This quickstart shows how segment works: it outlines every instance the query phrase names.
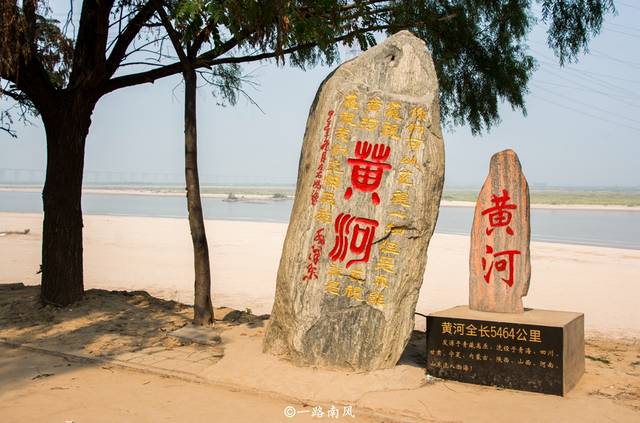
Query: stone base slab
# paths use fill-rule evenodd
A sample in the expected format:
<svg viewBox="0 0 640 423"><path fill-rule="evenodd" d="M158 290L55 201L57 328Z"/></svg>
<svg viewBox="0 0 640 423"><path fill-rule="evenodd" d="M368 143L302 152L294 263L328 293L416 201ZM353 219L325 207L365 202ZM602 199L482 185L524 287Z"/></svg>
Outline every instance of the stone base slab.
<svg viewBox="0 0 640 423"><path fill-rule="evenodd" d="M427 318L427 372L436 377L470 383L558 395L564 395L575 386L585 370L584 345L584 317L582 313L529 309L520 314L483 312L472 310L465 306L459 306L430 314Z"/></svg>

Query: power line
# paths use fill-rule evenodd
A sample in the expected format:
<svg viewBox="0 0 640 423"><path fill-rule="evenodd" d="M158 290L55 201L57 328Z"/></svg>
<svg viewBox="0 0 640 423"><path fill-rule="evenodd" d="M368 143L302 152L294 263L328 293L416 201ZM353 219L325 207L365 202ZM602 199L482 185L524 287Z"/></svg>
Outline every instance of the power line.
<svg viewBox="0 0 640 423"><path fill-rule="evenodd" d="M607 78L619 80L625 82L637 84L640 84L640 80L635 80L624 78L614 76L592 71L581 70L580 72L593 75L602 76Z"/></svg>
<svg viewBox="0 0 640 423"><path fill-rule="evenodd" d="M617 88L626 94L630 91L625 87L624 88L619 86L595 77L596 75L601 76L608 79L615 79L626 82L630 82L636 84L640 84L640 81L608 75L603 73L590 71L573 69L567 66L566 65L563 69L580 74L585 74L592 75L588 78L598 82L602 85L606 85ZM539 58L537 59L541 62L556 67L560 66L555 62L555 59L535 49L530 50L540 57L547 59L546 61ZM588 75L580 75L583 79Z"/></svg>
<svg viewBox="0 0 640 423"><path fill-rule="evenodd" d="M604 30L607 32L611 32L620 34L628 36L634 38L639 38L640 40L640 35L636 34L629 33L624 31L621 31L609 28L609 29Z"/></svg>
<svg viewBox="0 0 640 423"><path fill-rule="evenodd" d="M550 93L571 102L588 107L593 110L597 110L608 115L612 116L613 119L590 113L578 108L572 107L563 103L558 102L536 94L532 94L532 97L541 99L546 102L571 111L602 121L631 129L640 132L640 127L638 127L618 121L623 120L634 123L640 123L640 121L575 99L546 88L537 84L548 84L567 88L580 89L593 92L607 96L615 101L619 101L633 107L640 107L635 101L640 97L639 95L627 87L623 87L597 77L596 74L609 79L617 79L627 82L640 83L640 82L623 78L612 78L608 75L587 71L583 72L572 68L564 68L572 73L570 78L548 69L545 65L545 71L561 79L567 81L575 87L551 83L545 81L537 82L532 80L532 85L539 89ZM538 59L541 63L555 66L559 66L549 56L534 49L530 49L537 55L543 58L551 59L553 61L549 61L542 59ZM602 52L598 52L601 56L614 61L622 62L636 69L636 63L625 61ZM609 93L601 90L595 89L594 85L602 88L613 92ZM585 82L575 81L576 78ZM537 45L542 43L533 42Z"/></svg>
<svg viewBox="0 0 640 423"><path fill-rule="evenodd" d="M640 63L637 62L633 62L615 57L607 54L598 50L592 49L591 51L594 56L599 57L604 57L610 60L623 64L627 65L635 69L640 69Z"/></svg>
<svg viewBox="0 0 640 423"><path fill-rule="evenodd" d="M599 57L603 57L616 62L625 64L635 69L640 69L640 63L636 62L633 62L615 57L596 49L589 49L589 53L594 56ZM550 58L552 60L556 60L548 56L535 50L534 48L530 50L544 57ZM529 41L533 44L536 44L543 47L548 48L546 44L534 41Z"/></svg>
<svg viewBox="0 0 640 423"><path fill-rule="evenodd" d="M625 116L618 113L612 112L606 109L601 108L592 104L587 103L558 93L555 91L542 87L537 87L556 96L580 105L586 106L592 109L600 111L600 112L608 114L612 116L620 119L624 119L631 122L640 124L640 120L633 119ZM532 85L536 85L536 83L532 83Z"/></svg>
<svg viewBox="0 0 640 423"><path fill-rule="evenodd" d="M625 2L620 1L616 1L617 4L622 5L629 8L637 10L640 10L640 7L629 4Z"/></svg>
<svg viewBox="0 0 640 423"><path fill-rule="evenodd" d="M633 96L638 96L638 94L631 90L627 87L623 87L601 79L591 75L594 72L584 72L580 70L573 69L569 67L565 67L564 69L575 73L574 77L575 76L584 80L586 80L590 83L595 83L603 87L619 91L621 95L629 97L629 93ZM553 66L557 66L556 62L548 61L542 59L538 59L540 62L552 65ZM535 53L540 56L544 58L548 58L550 57L534 49L530 49ZM553 71L547 70L548 72L553 73ZM582 73L586 73L588 75L583 75ZM565 78L559 76L563 79L567 79Z"/></svg>
<svg viewBox="0 0 640 423"><path fill-rule="evenodd" d="M585 85L585 84L566 77L559 73L549 69L545 69L545 71L559 78L586 89L591 89L593 84L597 85L605 89L617 91L618 93L614 95L632 100L636 98L640 97L637 93L629 89L601 80L596 77L589 75L581 75L582 72L571 68L564 68L568 71L573 72L572 76L582 80L590 85Z"/></svg>
<svg viewBox="0 0 640 423"><path fill-rule="evenodd" d="M609 93L591 88L584 88L551 82L538 80L533 82L559 87L561 88L574 89L580 90L586 92L592 92L606 97L609 99L615 100L635 108L640 108L640 104L634 104L633 102L629 101L619 98L620 96L615 94Z"/></svg>
<svg viewBox="0 0 640 423"><path fill-rule="evenodd" d="M563 69L592 75L596 76L600 76L604 77L608 79L613 79L629 83L640 84L640 80L636 80L615 76L599 72L583 70L578 70L570 68L571 67L564 66ZM541 56L548 59L547 63L554 66L559 66L554 60L556 60L550 56L544 54L534 49L530 50L535 53L539 56Z"/></svg>
<svg viewBox="0 0 640 423"><path fill-rule="evenodd" d="M625 29L629 30L634 31L640 32L640 27L637 27L619 24L614 23L610 22L607 22L606 25L609 25Z"/></svg>
<svg viewBox="0 0 640 423"><path fill-rule="evenodd" d="M567 109L586 116L599 120L621 126L640 132L640 128L624 124L625 123L616 122L612 120L596 115L562 104L535 94L531 94L532 97L537 98L544 101L562 108Z"/></svg>

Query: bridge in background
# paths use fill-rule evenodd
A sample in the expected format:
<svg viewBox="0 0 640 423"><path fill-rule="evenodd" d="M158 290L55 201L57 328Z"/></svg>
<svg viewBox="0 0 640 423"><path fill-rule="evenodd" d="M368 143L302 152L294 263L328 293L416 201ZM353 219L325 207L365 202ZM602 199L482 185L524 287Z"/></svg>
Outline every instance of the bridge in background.
<svg viewBox="0 0 640 423"><path fill-rule="evenodd" d="M134 185L157 186L184 186L184 174L177 172L140 172L136 171L128 172L84 170L84 186L127 186ZM295 185L295 180L288 177L277 177L261 175L247 175L230 177L227 175L200 173L200 181L203 186L222 186L226 185L239 186L284 186ZM45 171L41 169L7 168L0 168L0 184L7 185L43 185L45 178Z"/></svg>

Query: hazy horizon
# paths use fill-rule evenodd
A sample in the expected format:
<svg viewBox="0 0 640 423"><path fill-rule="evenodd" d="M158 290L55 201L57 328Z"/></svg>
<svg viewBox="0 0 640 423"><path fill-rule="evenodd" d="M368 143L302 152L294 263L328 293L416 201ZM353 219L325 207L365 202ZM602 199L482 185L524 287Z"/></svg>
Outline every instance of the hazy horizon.
<svg viewBox="0 0 640 423"><path fill-rule="evenodd" d="M640 187L638 160L640 156L640 119L637 112L640 107L640 52L638 48L640 8L620 2L617 15L604 21L602 33L591 42L591 54L580 57L579 63L560 68L552 53L544 44L545 28L538 24L531 33L529 47L539 66L531 81L526 99L528 115L513 111L505 103L500 106L502 122L481 137L472 137L468 127L444 128L446 166L445 187L479 188L485 180L491 155L506 148L513 148L519 155L525 175L532 187L548 186L572 188L613 188L632 189ZM299 155L309 108L320 83L334 68L319 66L308 71L266 63L244 66L244 71L260 84L258 88L245 87L264 112L243 99L236 107L220 107L205 87L200 89L198 98L199 164L202 183L206 185L253 185L260 183L295 185ZM86 148L85 183L109 185L143 180L146 174L156 184L183 184L183 95L180 76L116 92L100 100L93 115ZM38 118L33 126L17 126L19 139L0 133L0 184L19 183L14 174L22 172L41 184L46 163L44 128ZM52 2L55 17L63 15L68 2ZM348 52L343 61L354 55Z"/></svg>
<svg viewBox="0 0 640 423"><path fill-rule="evenodd" d="M156 183L149 181L129 181L106 183L93 183L84 181L83 188L92 189L92 188L101 189L135 188L146 189L179 188L184 188L184 182L168 183ZM590 191L611 191L634 192L640 190L640 185L636 186L618 186L614 185L608 186L568 185L551 185L543 183L534 183L528 182L530 189L535 190ZM200 186L203 188L223 188L227 187L234 188L279 188L296 189L296 183L271 183L267 182L263 183L209 183L201 181ZM26 188L30 189L35 188L39 189L43 187L43 182L31 183L25 183L0 180L0 188ZM478 190L484 180L478 186L472 185L453 185L445 183L444 190Z"/></svg>

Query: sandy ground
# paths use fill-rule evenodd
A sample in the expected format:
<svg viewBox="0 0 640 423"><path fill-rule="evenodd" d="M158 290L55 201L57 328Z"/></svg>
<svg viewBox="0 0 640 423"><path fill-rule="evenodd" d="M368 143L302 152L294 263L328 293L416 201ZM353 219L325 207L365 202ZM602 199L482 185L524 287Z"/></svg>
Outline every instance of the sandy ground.
<svg viewBox="0 0 640 423"><path fill-rule="evenodd" d="M621 337L640 337L640 308L636 305L640 294L640 251L633 250L533 242L531 246L532 256L532 280L529 294L525 299L525 307L584 312L587 333ZM191 304L193 293L192 249L187 220L159 218L84 216L85 287L124 290L145 290L157 297ZM206 221L212 260L214 304L239 309L249 308L257 315L271 312L277 270L286 228L285 224L248 222ZM431 241L425 278L416 311L428 313L468 302L468 262L469 240L467 236L436 234ZM0 238L0 283L38 284L41 242L41 215L0 213L0 232L31 229L28 235L7 235ZM424 328L423 318L417 320L417 329Z"/></svg>
<svg viewBox="0 0 640 423"><path fill-rule="evenodd" d="M41 348L71 353L79 353L94 356L109 356L152 347L163 347L170 348L181 344L173 338L167 338L166 334L188 324L193 316L192 308L176 302L157 299L142 291L130 291L110 292L102 290L87 290L83 301L68 308L60 309L52 306L40 307L38 303L39 288L34 286L7 289L7 285L0 284L0 338L8 340L16 344L34 344Z"/></svg>
<svg viewBox="0 0 640 423"><path fill-rule="evenodd" d="M24 422L60 422L71 420L78 422L119 422L162 421L195 422L210 420L225 422L285 421L284 408L292 405L297 411L296 421L309 421L311 408L321 406L326 414L332 405L343 415L345 406L325 397L323 403L293 401L298 396L309 398L316 397L313 392L302 388L317 378L313 371L301 378L274 377L266 372L266 378L302 382L294 391L280 390L277 385L246 385L246 381L265 381L265 369L255 369L260 364L261 348L247 348L242 345L251 336L252 346L260 345L265 323L264 318L225 308L217 308L214 332L224 336L220 345L198 345L166 335L188 324L193 314L192 307L171 301L157 299L142 291L122 291L88 290L82 300L69 308L40 307L38 286L0 285L0 409L1 421ZM143 376L119 366L129 354L160 350L177 353L186 349L192 353L188 360L183 360L184 366L168 373L141 361L134 366ZM204 378L201 370L195 373L189 369L190 363L200 362L206 356L207 373L220 374L226 379ZM232 347L234 358L228 358L221 372L216 371L218 362L225 357L228 345ZM400 380L403 373L398 373L390 384L397 387L407 385ZM370 419L358 412L358 421L380 421ZM374 385L378 389L389 387L388 383ZM100 363L88 362L85 358L100 359ZM42 350L52 352L59 355L43 354ZM237 328L231 337L226 335Z"/></svg>
<svg viewBox="0 0 640 423"><path fill-rule="evenodd" d="M594 336L587 337L586 347L586 373L576 387L565 397L514 391L427 378L424 371L425 347L424 333L415 332L398 365L394 368L366 373L341 372L296 366L261 351L266 321L236 312L242 320L228 319L235 314L228 309L216 309L216 329L222 344L213 346L184 345L164 335L185 322L192 311L188 306L151 297L147 294L90 290L81 302L66 310L38 306L38 287L8 288L0 284L0 340L76 355L54 356L0 344L0 411L3 422L116 422L198 421L245 422L308 421L313 407L323 407L325 414L331 405L344 412L344 407L351 407L355 419L340 416L341 421L474 422L516 421L521 422L640 422L640 342L636 339L619 340ZM194 348L196 355L212 355L218 349L223 348L222 358L211 361L189 379L173 373L158 377L157 363L137 368L137 372L122 369L118 361L129 353L160 349L169 354ZM285 419L283 413L286 406L293 406L298 412L294 419ZM101 359L99 363L88 363L77 356Z"/></svg>
<svg viewBox="0 0 640 423"><path fill-rule="evenodd" d="M171 422L267 422L292 421L284 417L283 410L288 406L309 411L309 406L258 395L231 391L211 386L175 380L151 374L143 374L107 366L97 366L71 362L63 358L0 346L0 414L5 422L99 423L128 422L142 423ZM310 413L299 413L294 421L312 421ZM358 422L375 421L356 415Z"/></svg>

